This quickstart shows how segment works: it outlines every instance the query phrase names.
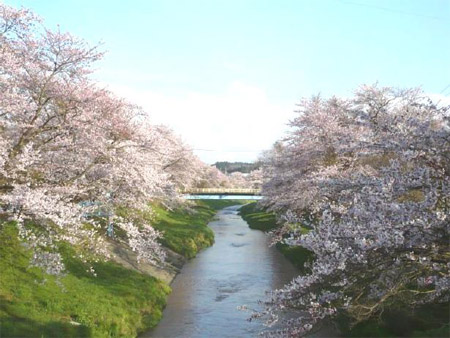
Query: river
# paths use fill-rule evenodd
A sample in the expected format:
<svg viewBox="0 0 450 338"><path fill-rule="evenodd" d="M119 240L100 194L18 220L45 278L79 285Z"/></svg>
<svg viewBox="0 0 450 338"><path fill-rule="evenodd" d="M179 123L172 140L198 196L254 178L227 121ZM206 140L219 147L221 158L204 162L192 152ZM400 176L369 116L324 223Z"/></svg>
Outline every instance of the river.
<svg viewBox="0 0 450 338"><path fill-rule="evenodd" d="M269 247L269 237L262 232L250 229L245 221L237 214L239 206L232 206L219 211L215 218L209 225L215 233L215 245L203 251L194 259L187 262L171 285L173 290L163 314L163 318L156 328L144 334L143 337L168 337L172 338L181 337L185 338L196 337L255 337L264 327L261 322L257 321L250 322L246 320L249 316L248 312L238 311L237 306L246 305L250 308L259 308L258 300L264 299L266 291L281 287L292 279L299 272L273 247Z"/></svg>

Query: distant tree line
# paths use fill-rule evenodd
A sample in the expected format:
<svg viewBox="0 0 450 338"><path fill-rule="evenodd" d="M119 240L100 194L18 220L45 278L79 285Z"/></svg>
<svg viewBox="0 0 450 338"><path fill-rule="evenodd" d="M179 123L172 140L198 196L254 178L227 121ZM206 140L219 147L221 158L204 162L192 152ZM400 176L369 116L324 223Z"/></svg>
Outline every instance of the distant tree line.
<svg viewBox="0 0 450 338"><path fill-rule="evenodd" d="M247 174L251 172L260 168L261 166L261 162L255 162L251 163L245 162L230 162L225 161L221 162L217 162L212 165L214 166L221 171L226 174L230 174L236 172L244 173Z"/></svg>

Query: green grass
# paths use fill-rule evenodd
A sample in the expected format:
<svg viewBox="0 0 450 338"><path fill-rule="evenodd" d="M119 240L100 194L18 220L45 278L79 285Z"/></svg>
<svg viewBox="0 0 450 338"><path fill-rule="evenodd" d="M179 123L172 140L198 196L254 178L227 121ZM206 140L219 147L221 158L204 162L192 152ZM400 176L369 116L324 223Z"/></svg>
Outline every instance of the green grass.
<svg viewBox="0 0 450 338"><path fill-rule="evenodd" d="M276 248L293 264L298 268L299 268L301 272L309 271L305 267L305 263L314 261L314 254L310 251L300 246L290 246L286 244L281 243L277 243Z"/></svg>
<svg viewBox="0 0 450 338"><path fill-rule="evenodd" d="M266 212L260 208L256 202L252 202L245 205L240 208L239 213L244 220L248 223L250 228L263 231L268 231L272 230L277 227L275 214Z"/></svg>
<svg viewBox="0 0 450 338"><path fill-rule="evenodd" d="M241 207L239 213L244 220L248 223L250 228L265 231L269 231L274 229L277 227L275 214L271 212L268 212L258 206L257 202L252 202ZM291 246L281 243L277 243L276 247L289 261L302 271L305 271L305 263L313 260L313 253L305 248L298 246ZM302 229L302 232L307 232L307 229Z"/></svg>
<svg viewBox="0 0 450 338"><path fill-rule="evenodd" d="M249 202L248 200L240 200L220 199L216 200L210 199L205 199L201 200L196 200L197 204L200 206L211 208L217 211L229 206L245 204Z"/></svg>
<svg viewBox="0 0 450 338"><path fill-rule="evenodd" d="M164 233L162 244L187 258L193 258L201 250L214 244L214 233L207 225L212 219L216 213L216 211L228 206L240 204L240 201L228 200L196 200L193 208L194 212L184 209L180 209L169 211L161 206L155 205L154 210L156 214L156 221L153 221L153 226Z"/></svg>
<svg viewBox="0 0 450 338"><path fill-rule="evenodd" d="M207 225L216 212L210 208L198 205L194 208L196 212L192 213L182 209L170 211L160 206L155 206L154 210L156 214L156 221L153 222L153 226L164 233L162 240L162 244L187 258L193 258L202 249L212 245L214 242L214 235L211 229Z"/></svg>
<svg viewBox="0 0 450 338"><path fill-rule="evenodd" d="M0 272L0 337L67 337L71 336L98 337L136 336L138 332L154 326L160 320L170 288L154 278L131 271L111 262L101 262L88 265L74 258L72 249L67 245L62 245L61 250L66 267L66 276L58 278L45 274L39 268L29 268L30 253L17 238L17 231L14 223L1 223L0 228ZM86 271L92 265L97 273L97 278ZM81 325L72 325L71 321Z"/></svg>

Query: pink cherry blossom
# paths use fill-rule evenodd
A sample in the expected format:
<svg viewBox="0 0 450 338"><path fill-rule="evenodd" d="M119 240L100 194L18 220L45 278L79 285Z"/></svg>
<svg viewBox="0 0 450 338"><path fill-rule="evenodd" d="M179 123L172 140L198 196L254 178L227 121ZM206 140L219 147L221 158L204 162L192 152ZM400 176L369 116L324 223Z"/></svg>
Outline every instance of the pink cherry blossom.
<svg viewBox="0 0 450 338"><path fill-rule="evenodd" d="M277 143L264 157L263 203L269 208L284 216L285 224L277 233L277 239L294 246L299 245L313 252L316 260L310 265L310 273L298 277L282 289L273 291L271 298L266 302L266 310L253 316L265 318L270 325L278 318L278 312L293 311L298 315L285 323L285 329L278 332L282 335L302 336L339 311L344 311L356 322L378 315L393 302L412 307L429 302L444 302L449 300L448 234L450 223L450 107L438 107L418 90L399 90L374 86L363 86L356 93L354 98L345 100L333 98L327 100L317 97L301 102L297 118L291 121L292 130L285 139ZM303 235L300 226L310 229L309 233Z"/></svg>

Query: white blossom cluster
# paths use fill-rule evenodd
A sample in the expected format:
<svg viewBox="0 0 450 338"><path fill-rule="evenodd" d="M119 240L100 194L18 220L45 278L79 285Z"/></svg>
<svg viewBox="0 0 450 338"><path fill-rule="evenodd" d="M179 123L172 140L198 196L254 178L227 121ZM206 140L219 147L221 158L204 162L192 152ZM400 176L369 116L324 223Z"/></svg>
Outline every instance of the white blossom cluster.
<svg viewBox="0 0 450 338"><path fill-rule="evenodd" d="M325 320L342 310L356 322L376 316L393 303L411 307L431 302L444 302L449 300L449 284L450 170L450 121L449 107L439 107L422 95L419 90L397 90L364 85L352 99L344 100L333 98L326 100L316 97L302 102L298 116L291 124L292 132L283 142L279 142L265 155L263 192L266 206L284 215L286 224L278 233L278 239L282 238L288 245L299 245L313 252L315 259L308 274L298 277L283 289L274 291L267 303L267 311L254 315L266 318L272 324L279 311L299 311L295 319L288 321L282 335L301 336L316 328ZM310 232L302 235L292 224L308 228Z"/></svg>

